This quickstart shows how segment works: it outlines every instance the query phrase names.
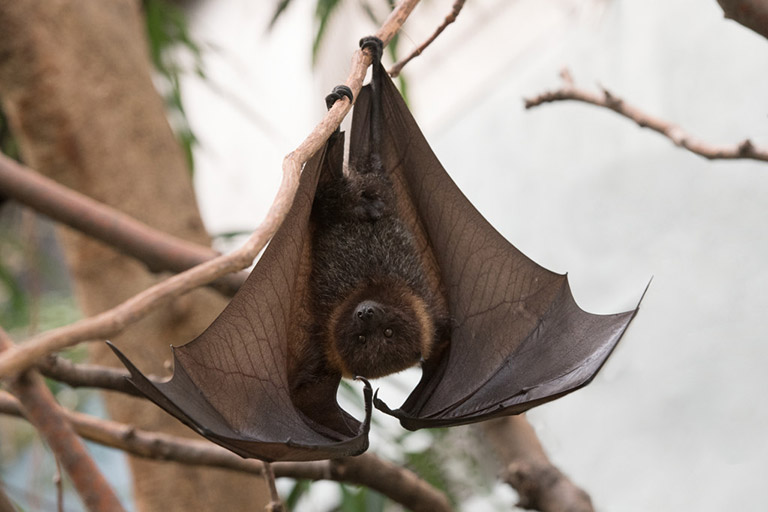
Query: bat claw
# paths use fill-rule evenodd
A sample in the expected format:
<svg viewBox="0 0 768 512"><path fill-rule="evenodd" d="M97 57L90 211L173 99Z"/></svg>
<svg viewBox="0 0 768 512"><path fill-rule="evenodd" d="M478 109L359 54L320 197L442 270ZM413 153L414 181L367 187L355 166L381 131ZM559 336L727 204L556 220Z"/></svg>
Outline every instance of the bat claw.
<svg viewBox="0 0 768 512"><path fill-rule="evenodd" d="M353 94L351 89L347 86L342 84L335 87L333 89L325 98L326 106L329 111L335 103L343 97L347 97L351 103L353 100Z"/></svg>
<svg viewBox="0 0 768 512"><path fill-rule="evenodd" d="M375 60L380 59L383 53L383 41L379 38L375 36L367 36L360 39L359 44L360 48L364 50L369 47Z"/></svg>
<svg viewBox="0 0 768 512"><path fill-rule="evenodd" d="M353 379L357 381L360 381L364 383L364 388L365 386L366 390L372 390L371 385L367 378L360 376L355 376Z"/></svg>

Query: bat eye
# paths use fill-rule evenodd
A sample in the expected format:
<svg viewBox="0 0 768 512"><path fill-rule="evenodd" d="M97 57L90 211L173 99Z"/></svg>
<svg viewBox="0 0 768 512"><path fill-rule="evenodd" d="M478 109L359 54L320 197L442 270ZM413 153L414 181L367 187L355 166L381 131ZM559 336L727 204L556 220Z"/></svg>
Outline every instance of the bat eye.
<svg viewBox="0 0 768 512"><path fill-rule="evenodd" d="M389 338L392 337L393 333L393 330L390 328L386 328L384 331L384 333L385 337Z"/></svg>
<svg viewBox="0 0 768 512"><path fill-rule="evenodd" d="M359 335L358 337L358 341L361 343L365 343L366 339L367 338L363 335Z"/></svg>

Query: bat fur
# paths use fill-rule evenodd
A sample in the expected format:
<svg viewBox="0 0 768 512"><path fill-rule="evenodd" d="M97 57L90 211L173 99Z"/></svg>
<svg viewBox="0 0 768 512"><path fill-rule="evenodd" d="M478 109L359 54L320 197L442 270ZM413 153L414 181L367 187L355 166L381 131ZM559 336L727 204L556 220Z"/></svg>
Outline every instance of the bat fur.
<svg viewBox="0 0 768 512"><path fill-rule="evenodd" d="M411 367L428 358L438 337L445 336L448 323L446 311L426 282L424 269L415 247L412 235L398 216L395 195L390 179L383 170L377 150L379 141L373 140L371 153L365 161L348 169L346 175L340 170L319 183L313 205L312 216L314 231L312 238L313 260L310 282L311 303L314 309L312 316L315 320L304 356L309 363L298 371L294 389L311 384L315 375L330 372L348 377L378 378ZM373 51L381 52L380 42L372 41ZM328 107L339 95L331 94ZM377 137L380 130L373 128L372 137Z"/></svg>

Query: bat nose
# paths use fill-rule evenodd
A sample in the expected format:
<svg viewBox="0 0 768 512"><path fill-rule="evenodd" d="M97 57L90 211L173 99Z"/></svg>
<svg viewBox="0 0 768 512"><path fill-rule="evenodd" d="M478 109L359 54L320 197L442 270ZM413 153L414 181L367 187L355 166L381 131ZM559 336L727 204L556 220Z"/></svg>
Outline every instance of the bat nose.
<svg viewBox="0 0 768 512"><path fill-rule="evenodd" d="M358 304L353 314L354 318L365 323L370 323L378 319L381 315L382 310L381 305L374 301L366 300Z"/></svg>

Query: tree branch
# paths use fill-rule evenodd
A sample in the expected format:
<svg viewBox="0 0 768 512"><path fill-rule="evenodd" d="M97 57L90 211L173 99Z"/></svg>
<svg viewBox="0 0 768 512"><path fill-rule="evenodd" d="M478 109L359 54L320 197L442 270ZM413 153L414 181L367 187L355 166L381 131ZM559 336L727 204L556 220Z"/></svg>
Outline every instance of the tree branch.
<svg viewBox="0 0 768 512"><path fill-rule="evenodd" d="M44 439L61 465L69 476L87 508L92 511L104 512L123 511L121 504L97 466L91 458L82 442L60 410L53 396L36 370L31 370L9 381L9 388L18 399L18 408L33 425ZM13 344L0 327L0 352L7 351Z"/></svg>
<svg viewBox="0 0 768 512"><path fill-rule="evenodd" d="M195 465L202 465L229 469L263 476L263 465L260 461L242 458L207 441L192 440L166 434L144 431L131 426L112 421L96 419L88 415L59 409L76 432L84 438L103 445L119 449L139 457ZM277 477L317 480L329 480L367 486L383 494L414 511L436 512L452 510L446 497L412 472L367 453L360 456L333 460L308 462L278 462L271 465ZM0 391L0 414L23 416L19 402L8 393Z"/></svg>
<svg viewBox="0 0 768 512"><path fill-rule="evenodd" d="M219 253L210 248L186 241L143 224L132 217L45 177L0 153L0 188L5 196L15 200L51 218L112 246L124 253L140 260L153 272L165 271L180 272L216 257ZM225 275L212 284L229 295L233 295L248 275L244 273Z"/></svg>
<svg viewBox="0 0 768 512"><path fill-rule="evenodd" d="M528 504L545 512L564 510L565 505L577 507L573 511L592 511L590 497L550 462L531 427L522 415L482 423L477 426L485 432L484 438L490 442L504 466L503 479L516 489L520 497L521 506ZM97 387L141 396L125 379L130 375L127 371L89 364L75 364L57 356L50 356L37 366L43 374L72 386ZM356 466L355 459L345 459L345 464L334 466L338 480L344 472L352 472L358 475L359 483L367 485L382 485L385 478L393 477L395 483L404 477L391 468L385 472L379 462L371 468ZM290 470L297 472L312 471L315 476L318 470L314 465L309 470L300 464ZM319 479L314 476L304 476L303 478ZM387 495L397 491L389 490ZM419 484L413 484L416 489ZM299 477L294 474L288 476Z"/></svg>
<svg viewBox="0 0 768 512"><path fill-rule="evenodd" d="M56 355L49 355L40 361L36 368L45 376L54 380L62 382L72 387L91 387L114 391L144 398L144 395L126 380L130 375L127 370L92 364L77 364ZM158 380L155 376L147 376L156 380Z"/></svg>
<svg viewBox="0 0 768 512"><path fill-rule="evenodd" d="M590 497L549 461L534 431L523 415L500 418L484 422L480 425L493 448L505 465L503 479L518 492L519 498L518 507L538 510L542 512L594 512Z"/></svg>
<svg viewBox="0 0 768 512"><path fill-rule="evenodd" d="M756 147L750 140L746 139L737 145L729 146L719 146L706 143L687 134L682 128L665 120L650 115L631 105L606 89L602 87L602 93L593 93L575 86L567 69L560 73L565 85L559 89L542 93L532 98L525 99L525 108L530 109L548 103L570 100L586 103L611 110L635 122L641 127L650 129L668 138L677 146L708 159L751 159L761 161L768 161L768 150Z"/></svg>
<svg viewBox="0 0 768 512"><path fill-rule="evenodd" d="M445 18L441 24L430 37L410 54L406 58L402 59L396 63L388 70L388 74L392 77L397 77L401 72L403 67L414 58L418 56L444 31L447 26L456 20L466 0L456 0L453 5L450 13Z"/></svg>
<svg viewBox="0 0 768 512"><path fill-rule="evenodd" d="M149 314L161 301L176 297L225 275L249 266L281 224L292 204L298 185L301 168L312 155L320 149L330 135L339 125L351 108L349 100L341 100L336 102L317 126L295 150L286 156L283 162L283 177L277 194L264 221L259 225L243 246L229 254L217 257L158 283L111 309L94 316L61 328L45 332L0 354L0 378L28 369L42 357L83 341L109 338L123 331L125 327ZM376 34L387 45L419 0L403 0L393 11ZM353 91L355 98L359 94L366 71L372 60L367 52L357 50L353 55L351 71L346 83Z"/></svg>
<svg viewBox="0 0 768 512"><path fill-rule="evenodd" d="M717 0L723 10L726 18L731 19L765 37L768 38L768 3L764 0Z"/></svg>

